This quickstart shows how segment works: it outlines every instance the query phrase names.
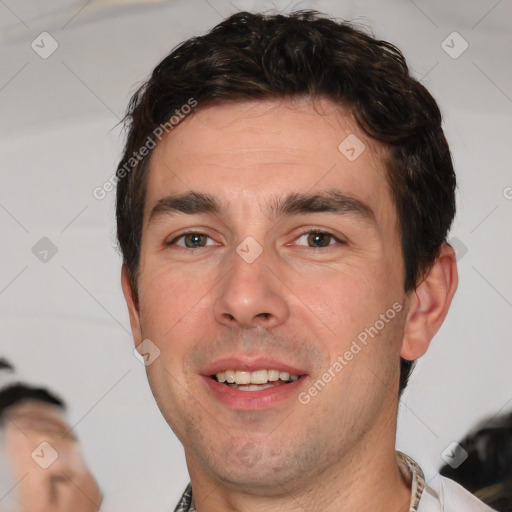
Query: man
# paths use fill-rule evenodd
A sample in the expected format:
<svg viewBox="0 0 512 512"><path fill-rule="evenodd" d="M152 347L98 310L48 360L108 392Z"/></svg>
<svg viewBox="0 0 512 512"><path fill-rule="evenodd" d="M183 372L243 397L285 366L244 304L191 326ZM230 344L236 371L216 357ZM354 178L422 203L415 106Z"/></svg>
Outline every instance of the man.
<svg viewBox="0 0 512 512"><path fill-rule="evenodd" d="M456 254L445 242L455 211L455 177L438 107L424 87L410 76L402 54L389 43L378 41L346 23L339 23L312 12L298 12L287 16L238 13L214 28L209 34L185 41L157 66L148 82L134 96L127 112L128 138L118 171L117 226L123 258L122 283L136 348L145 356L148 380L161 412L184 446L191 483L175 510L204 512L249 511L485 511L491 510L453 482L442 478L426 485L421 469L408 457L394 451L399 396L414 360L424 354L446 315L457 286Z"/></svg>
<svg viewBox="0 0 512 512"><path fill-rule="evenodd" d="M95 512L99 510L101 499L101 493L93 476L85 464L79 444L64 416L65 405L61 400L45 389L32 387L19 383L13 383L0 389L0 512ZM13 368L3 359L0 363L0 369Z"/></svg>

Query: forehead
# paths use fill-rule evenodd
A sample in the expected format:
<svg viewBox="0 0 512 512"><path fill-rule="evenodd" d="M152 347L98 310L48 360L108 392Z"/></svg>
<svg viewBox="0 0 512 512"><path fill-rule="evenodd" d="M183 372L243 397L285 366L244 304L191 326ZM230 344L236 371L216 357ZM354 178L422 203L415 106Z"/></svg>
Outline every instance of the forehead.
<svg viewBox="0 0 512 512"><path fill-rule="evenodd" d="M2 418L2 426L5 430L5 439L8 444L12 443L15 446L24 445L31 446L34 442L38 443L40 439L49 439L63 441L67 443L76 443L78 440L66 417L64 410L60 407L40 400L28 399L14 405L6 409Z"/></svg>
<svg viewBox="0 0 512 512"><path fill-rule="evenodd" d="M6 425L13 424L20 428L37 426L41 422L49 421L64 428L67 424L64 415L63 410L58 406L38 400L24 400L10 407L6 411L6 415L11 422L7 421Z"/></svg>
<svg viewBox="0 0 512 512"><path fill-rule="evenodd" d="M209 191L219 189L247 211L256 198L260 207L264 197L275 196L277 191L283 190L300 192L335 188L347 191L363 200L381 195L389 197L384 162L385 149L362 132L349 111L327 100L317 100L314 104L310 99L296 100L277 100L228 103L210 106L199 110L187 118L158 144L151 157L147 193L146 214L154 201L169 192ZM376 204L377 210L384 205Z"/></svg>
<svg viewBox="0 0 512 512"><path fill-rule="evenodd" d="M49 415L62 417L63 415L62 409L56 405L44 401L31 399L27 399L15 404L8 409L9 416L19 416L35 414Z"/></svg>

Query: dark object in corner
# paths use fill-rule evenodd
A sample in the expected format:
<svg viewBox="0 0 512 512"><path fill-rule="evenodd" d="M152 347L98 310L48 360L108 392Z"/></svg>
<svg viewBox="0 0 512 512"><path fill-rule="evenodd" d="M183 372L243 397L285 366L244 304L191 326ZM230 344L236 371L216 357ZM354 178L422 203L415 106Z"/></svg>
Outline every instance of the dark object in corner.
<svg viewBox="0 0 512 512"><path fill-rule="evenodd" d="M444 465L440 470L440 474L454 480L471 492L481 500L500 512L512 512L512 413L494 417L480 424L458 444L468 452L468 457L460 466L455 469L448 465Z"/></svg>

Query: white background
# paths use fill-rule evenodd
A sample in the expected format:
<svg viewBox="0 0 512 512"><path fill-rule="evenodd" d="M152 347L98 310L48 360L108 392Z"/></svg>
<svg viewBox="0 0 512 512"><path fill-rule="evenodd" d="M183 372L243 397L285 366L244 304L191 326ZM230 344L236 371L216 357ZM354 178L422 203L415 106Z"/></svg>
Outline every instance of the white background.
<svg viewBox="0 0 512 512"><path fill-rule="evenodd" d="M119 281L121 259L115 249L114 192L99 202L91 193L115 172L123 142L118 124L131 94L173 46L184 39L202 33L236 10L272 9L272 2L204 0L153 2L58 0L1 0L0 5L1 35L0 76L0 132L1 136L0 223L2 246L0 253L0 354L11 360L24 380L54 388L69 404L69 419L82 441L86 459L107 497L102 508L106 512L171 511L188 480L182 447L160 415L147 384L144 368L135 358ZM467 250L459 259L460 285L448 318L416 370L400 412L397 446L420 462L429 479L443 462L440 454L451 441L460 439L476 422L512 408L512 228L512 165L512 1L327 1L275 2L276 9L311 8L369 26L377 37L391 41L403 50L415 75L430 89L440 104L459 179L458 214L452 233ZM58 49L43 60L30 46L44 30L58 42ZM469 48L456 59L446 53L441 44L455 30L467 43ZM31 251L41 237L49 237L58 252L44 264ZM445 42L459 51L465 43L455 34Z"/></svg>

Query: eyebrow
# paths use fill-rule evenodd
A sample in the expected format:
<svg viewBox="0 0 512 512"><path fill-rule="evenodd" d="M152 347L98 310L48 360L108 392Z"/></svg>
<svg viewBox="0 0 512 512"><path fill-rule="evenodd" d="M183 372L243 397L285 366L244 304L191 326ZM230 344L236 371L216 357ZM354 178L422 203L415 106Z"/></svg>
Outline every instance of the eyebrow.
<svg viewBox="0 0 512 512"><path fill-rule="evenodd" d="M282 197L275 197L266 201L266 207L271 217L278 217L287 215L330 212L340 214L350 214L368 222L375 223L376 217L370 206L358 199L337 189L332 189L314 193L291 193ZM211 214L220 216L226 209L223 203L213 195L196 192L189 192L184 194L167 196L159 200L152 209L149 218L149 224L160 217L176 214Z"/></svg>

